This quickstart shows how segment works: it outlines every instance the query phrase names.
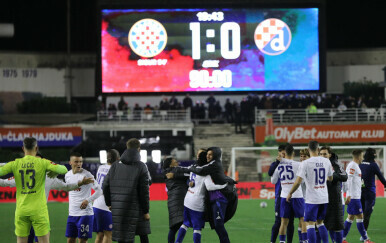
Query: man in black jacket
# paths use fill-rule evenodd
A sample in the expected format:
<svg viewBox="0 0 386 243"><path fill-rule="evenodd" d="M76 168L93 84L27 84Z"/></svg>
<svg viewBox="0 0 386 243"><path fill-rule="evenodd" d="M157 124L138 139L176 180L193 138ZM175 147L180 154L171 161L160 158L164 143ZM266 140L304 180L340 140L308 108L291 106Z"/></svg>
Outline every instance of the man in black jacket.
<svg viewBox="0 0 386 243"><path fill-rule="evenodd" d="M235 182L230 178L225 176L221 160L221 149L218 147L212 147L207 149L207 160L209 163L203 166L194 166L189 168L190 171L199 175L210 175L212 179L215 184L223 184L228 183L227 187L221 190L212 192L211 199L213 199L210 204L212 213L210 219L211 226L213 224L221 243L230 243L229 239L228 234L224 226L227 221L233 217L237 208L237 196L234 185Z"/></svg>
<svg viewBox="0 0 386 243"><path fill-rule="evenodd" d="M109 172L106 176L102 187L106 203L107 206L111 207L113 222L113 230L112 239L121 243L130 243L134 242L135 235L138 230L139 219L142 218L147 221L150 221L149 208L149 184L148 171L146 165L140 161L139 146L139 141L136 139L131 139L127 142L138 144L138 148L129 148L125 150L121 157L121 161L112 165Z"/></svg>
<svg viewBox="0 0 386 243"><path fill-rule="evenodd" d="M342 209L342 182L347 181L348 176L343 167L339 164L337 155L330 150L332 149L328 146L325 146L320 149L319 155L326 158L330 160L334 171L333 176L333 181L329 181L327 182L329 201L327 208L327 211L324 223L326 227L330 232L330 236L333 242L341 243L343 238L344 220L344 212Z"/></svg>

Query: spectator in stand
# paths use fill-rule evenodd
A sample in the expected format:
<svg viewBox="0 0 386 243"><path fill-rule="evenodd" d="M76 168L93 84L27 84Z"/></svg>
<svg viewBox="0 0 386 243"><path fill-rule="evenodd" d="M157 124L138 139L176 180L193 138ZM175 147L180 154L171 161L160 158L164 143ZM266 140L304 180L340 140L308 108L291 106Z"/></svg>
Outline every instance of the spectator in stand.
<svg viewBox="0 0 386 243"><path fill-rule="evenodd" d="M246 122L247 120L247 114L248 116L247 112L248 114L247 109L247 103L246 98L243 98L241 102L240 103L240 107L241 113L240 111L241 119L242 122Z"/></svg>
<svg viewBox="0 0 386 243"><path fill-rule="evenodd" d="M193 107L192 111L193 117L194 119L198 119L200 118L199 115L200 111L199 113L200 109L200 102L198 101L196 101L196 105Z"/></svg>
<svg viewBox="0 0 386 243"><path fill-rule="evenodd" d="M134 120L140 120L141 116L141 114L142 108L138 105L140 104L136 103L134 109L133 113L134 117Z"/></svg>
<svg viewBox="0 0 386 243"><path fill-rule="evenodd" d="M216 112L215 103L209 103L208 110L208 118L210 119L214 119L216 116Z"/></svg>
<svg viewBox="0 0 386 243"><path fill-rule="evenodd" d="M317 108L312 101L311 103L307 108L308 113L313 114L317 113Z"/></svg>
<svg viewBox="0 0 386 243"><path fill-rule="evenodd" d="M345 112L347 110L347 106L345 105L343 100L342 100L339 105L337 109L338 109L339 112Z"/></svg>
<svg viewBox="0 0 386 243"><path fill-rule="evenodd" d="M185 109L192 108L193 106L193 102L191 98L190 97L189 93L188 92L183 100L183 106Z"/></svg>
<svg viewBox="0 0 386 243"><path fill-rule="evenodd" d="M377 103L373 98L371 95L368 99L368 101L366 102L369 108L372 108L377 107L376 103Z"/></svg>
<svg viewBox="0 0 386 243"><path fill-rule="evenodd" d="M234 106L235 114L235 133L242 133L242 124L241 109L240 105L236 102L238 101L234 101L233 106Z"/></svg>
<svg viewBox="0 0 386 243"><path fill-rule="evenodd" d="M127 102L124 101L124 97L122 96L121 95L120 101L118 103L118 110L122 111L126 110L127 106L128 106Z"/></svg>
<svg viewBox="0 0 386 243"><path fill-rule="evenodd" d="M217 119L221 119L222 117L222 108L220 104L220 101L216 101L215 108L216 117Z"/></svg>
<svg viewBox="0 0 386 243"><path fill-rule="evenodd" d="M212 92L209 97L206 99L206 104L207 102L209 106L214 105L216 101L215 97L214 99L214 95Z"/></svg>
<svg viewBox="0 0 386 243"><path fill-rule="evenodd" d="M206 110L207 108L205 107L205 103L203 100L200 105L199 112L199 118L201 119L205 119L206 117Z"/></svg>
<svg viewBox="0 0 386 243"><path fill-rule="evenodd" d="M160 110L169 110L170 106L169 102L167 97L164 97L160 102Z"/></svg>
<svg viewBox="0 0 386 243"><path fill-rule="evenodd" d="M102 96L100 95L99 95L96 102L96 108L97 112L105 111L106 108L105 103L103 100Z"/></svg>
<svg viewBox="0 0 386 243"><path fill-rule="evenodd" d="M264 109L273 109L273 104L271 99L272 98L268 96L268 98L267 96L264 102Z"/></svg>
<svg viewBox="0 0 386 243"><path fill-rule="evenodd" d="M109 119L113 119L113 117L115 114L117 110L116 106L115 105L115 104L110 103L108 109L108 117Z"/></svg>
<svg viewBox="0 0 386 243"><path fill-rule="evenodd" d="M169 101L170 109L175 110L177 108L178 102L177 98L174 96L172 96Z"/></svg>
<svg viewBox="0 0 386 243"><path fill-rule="evenodd" d="M148 115L153 113L153 109L150 105L148 102L144 109L144 114Z"/></svg>
<svg viewBox="0 0 386 243"><path fill-rule="evenodd" d="M225 110L225 115L228 123L232 123L233 121L233 107L231 103L229 98L226 99Z"/></svg>

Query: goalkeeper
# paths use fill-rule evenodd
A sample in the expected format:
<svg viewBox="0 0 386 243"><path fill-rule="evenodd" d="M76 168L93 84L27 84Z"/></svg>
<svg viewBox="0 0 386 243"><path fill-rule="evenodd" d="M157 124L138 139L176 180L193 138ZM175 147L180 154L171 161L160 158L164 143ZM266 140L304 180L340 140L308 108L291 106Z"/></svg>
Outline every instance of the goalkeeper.
<svg viewBox="0 0 386 243"><path fill-rule="evenodd" d="M36 139L32 137L26 137L23 142L24 157L8 163L1 167L0 168L0 176L13 173L15 178L17 191L16 196L15 227L15 235L16 233L18 243L27 243L30 230L32 225L35 231L35 233L41 243L49 243L49 238L50 226L47 206L45 194L45 185L46 171L51 171L60 174L65 174L67 171L66 166L58 165L48 160L35 157L38 149Z"/></svg>

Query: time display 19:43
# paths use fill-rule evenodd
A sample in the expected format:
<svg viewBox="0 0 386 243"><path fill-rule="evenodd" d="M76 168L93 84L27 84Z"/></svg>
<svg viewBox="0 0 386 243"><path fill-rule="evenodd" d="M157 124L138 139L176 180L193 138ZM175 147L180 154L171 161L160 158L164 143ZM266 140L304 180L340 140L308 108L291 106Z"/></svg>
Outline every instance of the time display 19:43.
<svg viewBox="0 0 386 243"><path fill-rule="evenodd" d="M211 77L207 70L191 70L189 74L190 84L190 88L228 88L232 86L232 70L213 70ZM241 50L240 31L240 25L235 22L225 22L220 25L220 53L222 58L227 59L237 59L240 55ZM202 30L200 22L191 22L189 25L192 35L192 58L195 60L201 60L201 51L205 51L210 54L215 52L216 48L215 44L210 41L217 37L215 29L210 29ZM224 21L224 12L214 12L210 13L204 12L197 13L198 21ZM210 68L218 68L218 60L203 60L203 67ZM201 36L201 32L205 33L206 41L206 46L202 49Z"/></svg>

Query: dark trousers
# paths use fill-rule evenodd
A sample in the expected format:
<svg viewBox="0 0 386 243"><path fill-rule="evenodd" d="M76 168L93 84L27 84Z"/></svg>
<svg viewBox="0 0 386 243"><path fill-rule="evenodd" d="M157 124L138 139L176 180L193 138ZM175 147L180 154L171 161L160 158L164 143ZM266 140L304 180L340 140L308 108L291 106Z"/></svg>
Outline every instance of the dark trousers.
<svg viewBox="0 0 386 243"><path fill-rule="evenodd" d="M230 243L229 239L228 234L225 228L224 223L225 218L226 210L228 203L227 199L223 198L220 198L211 203L212 215L214 221L215 229L220 241L220 243Z"/></svg>
<svg viewBox="0 0 386 243"><path fill-rule="evenodd" d="M364 224L366 231L367 231L369 224L371 215L373 211L373 208L375 204L376 198L376 193L366 190L362 190L361 198L361 202L364 216Z"/></svg>
<svg viewBox="0 0 386 243"><path fill-rule="evenodd" d="M170 228L168 236L168 243L174 243L175 241L175 236L181 226L183 222L176 224L171 227Z"/></svg>

